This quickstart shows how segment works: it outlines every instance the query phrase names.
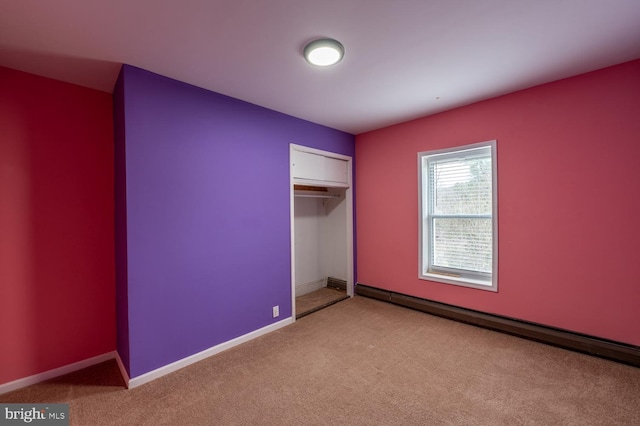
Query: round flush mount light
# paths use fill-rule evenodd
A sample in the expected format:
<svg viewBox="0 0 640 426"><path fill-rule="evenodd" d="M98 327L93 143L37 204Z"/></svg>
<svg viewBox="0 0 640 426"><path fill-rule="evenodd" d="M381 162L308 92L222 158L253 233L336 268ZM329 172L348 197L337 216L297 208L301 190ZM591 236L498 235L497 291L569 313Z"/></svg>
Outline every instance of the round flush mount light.
<svg viewBox="0 0 640 426"><path fill-rule="evenodd" d="M327 38L312 41L305 46L304 51L304 56L308 63L314 65L323 67L333 65L341 61L344 55L344 48L342 44L336 40Z"/></svg>

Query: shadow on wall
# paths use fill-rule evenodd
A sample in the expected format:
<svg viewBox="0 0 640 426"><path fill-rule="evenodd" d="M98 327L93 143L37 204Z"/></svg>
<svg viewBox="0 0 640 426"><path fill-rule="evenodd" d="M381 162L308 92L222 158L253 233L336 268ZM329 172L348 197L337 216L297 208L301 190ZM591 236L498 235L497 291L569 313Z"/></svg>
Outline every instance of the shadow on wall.
<svg viewBox="0 0 640 426"><path fill-rule="evenodd" d="M65 82L70 82L85 87L113 94L115 83L122 65L121 63L87 58L82 58L66 55L54 55L47 53L14 49L0 46L0 54L3 66ZM46 74L42 74L42 70L47 70Z"/></svg>

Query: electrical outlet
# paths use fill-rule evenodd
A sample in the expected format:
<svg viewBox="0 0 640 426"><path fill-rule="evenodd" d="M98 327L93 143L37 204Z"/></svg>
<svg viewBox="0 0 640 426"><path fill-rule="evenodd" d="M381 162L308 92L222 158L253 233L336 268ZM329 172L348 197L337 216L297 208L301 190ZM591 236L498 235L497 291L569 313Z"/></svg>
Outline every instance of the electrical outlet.
<svg viewBox="0 0 640 426"><path fill-rule="evenodd" d="M277 305L272 308L273 316L273 318L275 318L279 316L279 305Z"/></svg>

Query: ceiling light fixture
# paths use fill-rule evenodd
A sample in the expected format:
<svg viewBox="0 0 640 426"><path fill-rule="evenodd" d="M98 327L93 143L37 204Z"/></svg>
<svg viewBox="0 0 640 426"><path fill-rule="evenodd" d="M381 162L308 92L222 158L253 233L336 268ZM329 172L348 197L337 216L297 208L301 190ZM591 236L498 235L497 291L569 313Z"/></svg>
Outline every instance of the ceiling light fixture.
<svg viewBox="0 0 640 426"><path fill-rule="evenodd" d="M310 64L323 67L333 65L341 61L344 55L344 48L342 44L336 40L327 38L315 40L307 44L304 49L304 57Z"/></svg>

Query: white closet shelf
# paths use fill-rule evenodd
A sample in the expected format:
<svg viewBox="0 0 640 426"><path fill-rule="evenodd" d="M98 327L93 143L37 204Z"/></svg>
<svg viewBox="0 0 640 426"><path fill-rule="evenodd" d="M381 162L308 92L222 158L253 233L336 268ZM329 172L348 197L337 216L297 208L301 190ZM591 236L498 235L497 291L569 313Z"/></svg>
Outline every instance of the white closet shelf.
<svg viewBox="0 0 640 426"><path fill-rule="evenodd" d="M305 198L317 198L326 199L338 198L342 197L338 194L298 194L294 192L294 197Z"/></svg>
<svg viewBox="0 0 640 426"><path fill-rule="evenodd" d="M294 185L312 186L328 188L349 188L349 184L345 182L338 182L323 180L318 180L306 179L294 177L293 180Z"/></svg>
<svg viewBox="0 0 640 426"><path fill-rule="evenodd" d="M322 199L323 205L327 206L326 205L330 200L335 199L341 199L344 193L344 189L340 188L336 188L304 185L296 184L294 186L294 197L299 198L307 198Z"/></svg>

